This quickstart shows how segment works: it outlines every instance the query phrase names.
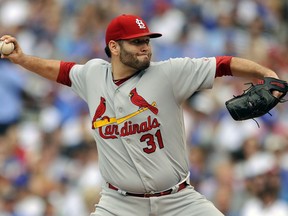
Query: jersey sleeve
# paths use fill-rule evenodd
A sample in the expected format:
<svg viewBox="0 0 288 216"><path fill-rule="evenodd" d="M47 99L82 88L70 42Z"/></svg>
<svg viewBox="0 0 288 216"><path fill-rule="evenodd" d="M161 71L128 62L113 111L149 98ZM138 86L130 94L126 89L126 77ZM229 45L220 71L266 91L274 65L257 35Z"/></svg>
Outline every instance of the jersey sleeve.
<svg viewBox="0 0 288 216"><path fill-rule="evenodd" d="M215 77L228 76L232 76L232 74L230 66L231 61L232 57L233 56L217 56L216 59L216 72Z"/></svg>
<svg viewBox="0 0 288 216"><path fill-rule="evenodd" d="M73 62L67 62L61 61L60 64L60 68L58 76L56 81L61 84L66 85L70 87L71 85L71 81L69 76L71 68L77 63Z"/></svg>
<svg viewBox="0 0 288 216"><path fill-rule="evenodd" d="M71 81L71 87L75 93L79 95L83 100L87 101L87 97L89 97L89 93L91 93L91 87L97 85L97 80L102 79L99 77L103 77L107 68L107 62L101 59L93 59L91 60L90 60L86 63L84 65L76 64L71 68L69 75L69 77Z"/></svg>
<svg viewBox="0 0 288 216"><path fill-rule="evenodd" d="M78 64L74 65L70 72L69 76L71 81L71 87L73 91L86 101L87 91L87 86L86 84L87 80L86 75L87 77L87 71L86 67L88 66L84 65L83 65Z"/></svg>
<svg viewBox="0 0 288 216"><path fill-rule="evenodd" d="M71 87L75 93L77 93L81 98L85 100L85 80L85 76L84 65L79 65L74 62L69 62L61 61L60 64L60 68L58 76L56 81L64 85Z"/></svg>
<svg viewBox="0 0 288 216"><path fill-rule="evenodd" d="M56 81L64 85L71 87L75 93L76 93L83 99L85 99L85 79L86 81L85 75L86 77L85 69L85 65L81 65L77 64L74 62L69 62L61 61L60 64L60 68L58 76Z"/></svg>
<svg viewBox="0 0 288 216"><path fill-rule="evenodd" d="M170 69L167 69L168 76L172 83L175 96L178 100L183 101L190 97L194 92L204 89L212 88L215 77L216 71L216 57L206 58L190 58L180 58L170 59Z"/></svg>

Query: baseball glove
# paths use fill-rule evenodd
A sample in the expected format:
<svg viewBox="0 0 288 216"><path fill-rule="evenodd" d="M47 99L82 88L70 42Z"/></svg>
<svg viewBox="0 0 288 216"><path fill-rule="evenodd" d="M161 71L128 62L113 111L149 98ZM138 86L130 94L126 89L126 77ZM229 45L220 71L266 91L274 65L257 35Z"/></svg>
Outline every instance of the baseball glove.
<svg viewBox="0 0 288 216"><path fill-rule="evenodd" d="M288 90L288 86L286 81L281 80L274 78L269 77L265 77L265 78L255 85L250 83L251 86L247 89L242 94L231 99L225 102L226 107L234 120L239 121L243 120L252 119L259 117L267 113L273 108L280 102L286 102L283 98L286 94ZM276 90L282 93L279 99L271 93Z"/></svg>

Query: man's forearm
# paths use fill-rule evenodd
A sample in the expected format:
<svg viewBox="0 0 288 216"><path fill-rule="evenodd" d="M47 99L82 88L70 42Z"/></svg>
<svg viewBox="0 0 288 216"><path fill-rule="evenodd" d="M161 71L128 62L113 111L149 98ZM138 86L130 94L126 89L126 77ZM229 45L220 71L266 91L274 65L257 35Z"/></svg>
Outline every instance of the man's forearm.
<svg viewBox="0 0 288 216"><path fill-rule="evenodd" d="M271 77L278 78L277 74L272 70L263 66L260 65L254 62L249 60L236 57L233 57L231 60L230 66L233 76L241 77L254 78L252 77L256 78Z"/></svg>
<svg viewBox="0 0 288 216"><path fill-rule="evenodd" d="M32 56L26 55L24 57L23 55L21 61L15 62L19 65L26 69L52 81L56 81L59 73L60 65L60 61L58 60L52 60L44 59Z"/></svg>

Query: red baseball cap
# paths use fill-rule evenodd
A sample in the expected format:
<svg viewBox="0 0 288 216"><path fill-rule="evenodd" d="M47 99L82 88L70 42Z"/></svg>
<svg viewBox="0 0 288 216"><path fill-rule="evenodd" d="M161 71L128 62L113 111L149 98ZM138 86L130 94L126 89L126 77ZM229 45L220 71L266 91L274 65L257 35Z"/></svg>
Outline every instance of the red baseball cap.
<svg viewBox="0 0 288 216"><path fill-rule="evenodd" d="M132 15L123 14L113 19L108 26L106 32L106 45L108 45L109 41L114 40L114 41L124 39L130 39L144 36L148 36L151 38L155 38L160 37L163 35L159 33L154 33L150 32L148 27L145 21L140 17L133 15Z"/></svg>

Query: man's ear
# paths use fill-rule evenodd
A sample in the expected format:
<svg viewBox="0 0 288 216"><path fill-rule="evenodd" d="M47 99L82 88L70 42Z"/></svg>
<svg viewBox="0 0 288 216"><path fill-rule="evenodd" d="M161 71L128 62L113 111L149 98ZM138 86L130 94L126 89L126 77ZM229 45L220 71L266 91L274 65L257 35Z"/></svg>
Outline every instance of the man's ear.
<svg viewBox="0 0 288 216"><path fill-rule="evenodd" d="M111 52L111 55L117 55L115 56L119 55L120 51L120 47L118 43L115 41L111 40L108 44L109 48Z"/></svg>

